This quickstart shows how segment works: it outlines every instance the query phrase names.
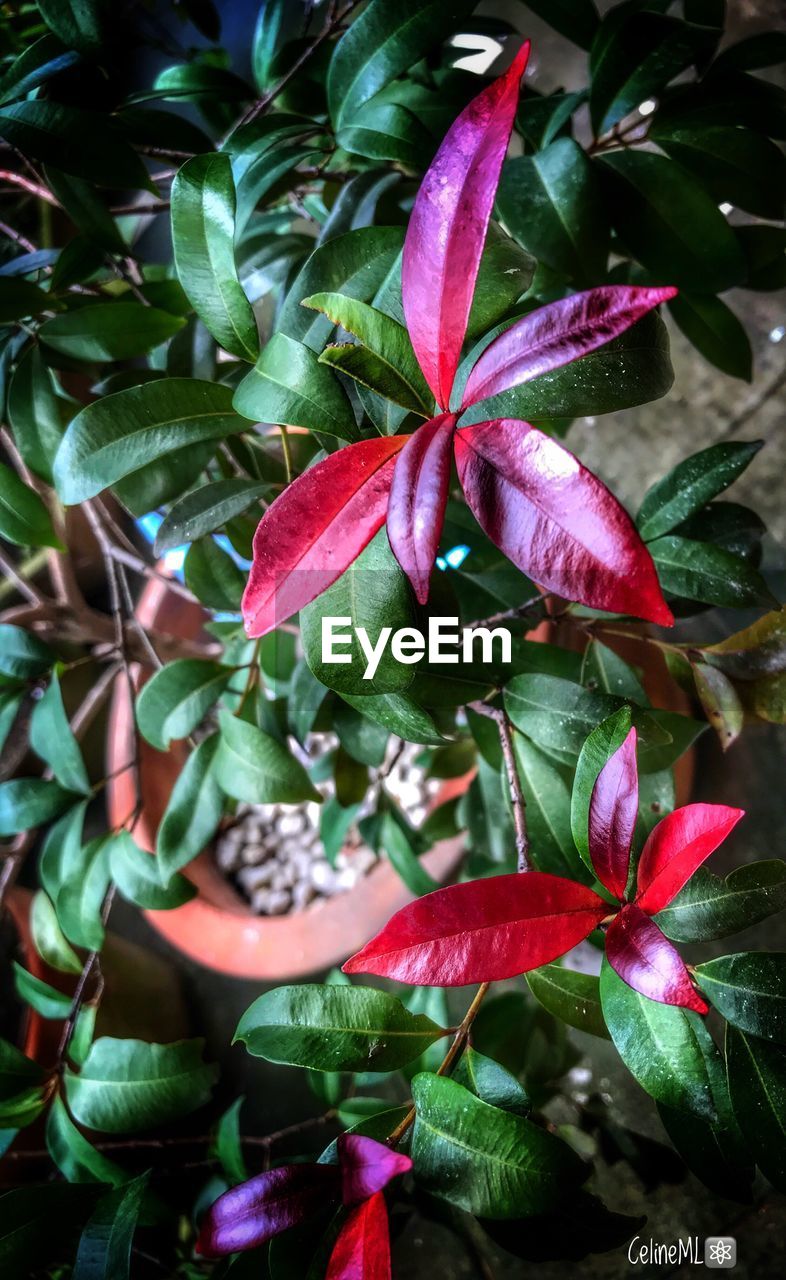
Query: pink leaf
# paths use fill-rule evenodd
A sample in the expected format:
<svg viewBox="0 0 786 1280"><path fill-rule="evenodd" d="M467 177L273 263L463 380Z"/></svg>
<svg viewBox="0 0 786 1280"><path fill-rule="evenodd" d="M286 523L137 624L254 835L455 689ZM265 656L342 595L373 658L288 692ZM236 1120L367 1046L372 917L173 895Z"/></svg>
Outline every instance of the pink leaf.
<svg viewBox="0 0 786 1280"><path fill-rule="evenodd" d="M597 777L590 800L588 833L589 849L593 867L601 883L615 896L620 899L624 897L627 884L631 844L637 816L638 800L638 779L636 757L637 733L632 727L625 740L609 759Z"/></svg>
<svg viewBox="0 0 786 1280"><path fill-rule="evenodd" d="M352 1209L342 1227L332 1252L325 1280L391 1280L391 1265L387 1208L382 1192L378 1192L369 1199Z"/></svg>
<svg viewBox="0 0 786 1280"><path fill-rule="evenodd" d="M518 104L519 86L529 55L529 42L525 42L508 71L488 86L465 109L450 128L422 182L410 218L403 253L402 288L405 317L417 359L440 407L447 408L465 334L486 234Z"/></svg>
<svg viewBox="0 0 786 1280"><path fill-rule="evenodd" d="M602 610L625 613L669 626L674 619L662 596L652 559L627 513L601 481L560 444L532 426L513 419L498 419L462 428L455 434L455 451L459 475L468 503L482 528L503 552L538 584L572 600Z"/></svg>
<svg viewBox="0 0 786 1280"><path fill-rule="evenodd" d="M384 523L396 456L408 440L406 435L371 439L342 448L302 474L274 501L262 518L254 536L252 565L241 608L248 636L261 637L321 594L346 570Z"/></svg>
<svg viewBox="0 0 786 1280"><path fill-rule="evenodd" d="M254 1248L323 1208L327 1199L338 1194L341 1176L335 1166L315 1164L298 1164L272 1169L231 1189L218 1198L204 1216L196 1248L202 1256L212 1258Z"/></svg>
<svg viewBox="0 0 786 1280"><path fill-rule="evenodd" d="M608 911L608 905L588 887L550 874L530 871L468 882L432 892L399 910L376 936L343 966L345 973L365 972L389 977L412 985L456 986L510 978L554 960L588 936Z"/></svg>
<svg viewBox="0 0 786 1280"><path fill-rule="evenodd" d="M367 1199L384 1188L394 1178L409 1172L413 1164L409 1157L393 1150L384 1144L359 1134L345 1133L339 1136L337 1143L342 1179L342 1198L344 1204L350 1206Z"/></svg>
<svg viewBox="0 0 786 1280"><path fill-rule="evenodd" d="M720 805L692 804L676 810L664 818L651 832L642 851L637 874L638 890L635 901L642 910L653 915L666 907L702 863L726 838L744 814L743 810Z"/></svg>
<svg viewBox="0 0 786 1280"><path fill-rule="evenodd" d="M604 286L555 301L520 318L487 346L471 371L463 395L462 408L531 380L582 357L613 339L633 325L653 308L675 296L678 290L668 287L651 288L620 286Z"/></svg>
<svg viewBox="0 0 786 1280"><path fill-rule="evenodd" d="M441 534L450 479L451 451L456 415L446 414L431 420L418 428L408 440L396 461L387 514L388 539L396 558L411 582L419 602L424 605L428 599L430 578Z"/></svg>
<svg viewBox="0 0 786 1280"><path fill-rule="evenodd" d="M609 927L606 937L606 954L609 962L622 979L633 989L651 999L659 1002L687 1008L701 1014L707 1014L708 1007L694 987L684 962L674 946L668 941L654 921L637 906L629 904L624 906Z"/></svg>

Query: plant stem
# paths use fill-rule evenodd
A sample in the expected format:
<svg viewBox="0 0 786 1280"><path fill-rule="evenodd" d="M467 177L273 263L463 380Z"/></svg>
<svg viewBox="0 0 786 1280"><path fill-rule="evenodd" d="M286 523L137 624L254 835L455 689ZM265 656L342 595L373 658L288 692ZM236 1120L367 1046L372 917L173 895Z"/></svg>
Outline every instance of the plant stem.
<svg viewBox="0 0 786 1280"><path fill-rule="evenodd" d="M529 843L526 820L526 805L516 764L511 723L504 709L491 707L482 702L471 703L472 709L488 718L494 719L497 723L504 763L510 792L515 834L518 872L525 872L531 869L529 858Z"/></svg>
<svg viewBox="0 0 786 1280"><path fill-rule="evenodd" d="M291 483L293 474L292 457L290 443L286 426L282 425L280 428L280 436L286 472L286 478L287 484Z"/></svg>

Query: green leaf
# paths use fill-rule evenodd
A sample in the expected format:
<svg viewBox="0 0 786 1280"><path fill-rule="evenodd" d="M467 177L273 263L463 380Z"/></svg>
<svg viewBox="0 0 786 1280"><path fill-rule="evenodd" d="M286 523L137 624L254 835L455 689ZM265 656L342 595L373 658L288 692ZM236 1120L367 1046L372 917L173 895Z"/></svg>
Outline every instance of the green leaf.
<svg viewBox="0 0 786 1280"><path fill-rule="evenodd" d="M720 670L708 664L695 662L691 666L697 694L708 720L718 735L722 747L725 751L736 739L742 730L744 722L744 706L731 680Z"/></svg>
<svg viewBox="0 0 786 1280"><path fill-rule="evenodd" d="M306 800L321 800L320 793L315 789L303 767L290 752L272 737L255 726L238 719L226 712L220 714L221 735L214 765L215 778L226 794L249 803L299 803Z"/></svg>
<svg viewBox="0 0 786 1280"><path fill-rule="evenodd" d="M327 85L330 113L335 129L366 118L360 115L361 109L381 90L403 72L407 71L431 49L440 44L474 8L474 0L454 0L448 7L440 0L401 0L393 7L385 0L373 0L353 22L335 47L328 72Z"/></svg>
<svg viewBox="0 0 786 1280"><path fill-rule="evenodd" d="M35 99L0 108L0 136L25 155L102 186L117 188L143 188L155 191L142 162L110 115L85 111L49 100Z"/></svg>
<svg viewBox="0 0 786 1280"><path fill-rule="evenodd" d="M0 325L5 325L22 318L36 316L51 305L51 301L46 293L36 285L23 279L2 277L0 281Z"/></svg>
<svg viewBox="0 0 786 1280"><path fill-rule="evenodd" d="M128 254L128 249L114 219L103 202L96 193L92 184L48 165L46 169L47 183L55 196L77 228L90 244L99 246L107 252L118 254Z"/></svg>
<svg viewBox="0 0 786 1280"><path fill-rule="evenodd" d="M406 694L398 693L358 696L344 693L340 696L354 709L396 735L408 741L425 745L441 745L445 739L432 715Z"/></svg>
<svg viewBox="0 0 786 1280"><path fill-rule="evenodd" d="M669 303L669 309L682 332L703 356L723 372L749 382L753 375L753 356L750 341L744 327L730 308L718 298L683 292Z"/></svg>
<svg viewBox="0 0 786 1280"><path fill-rule="evenodd" d="M363 227L345 233L316 248L309 257L290 288L278 321L277 330L288 337L302 342L316 352L321 351L334 326L329 319L300 305L303 299L321 291L339 293L362 300L371 300L386 280L400 253L403 237L403 229L396 227Z"/></svg>
<svg viewBox="0 0 786 1280"><path fill-rule="evenodd" d="M412 1014L392 995L375 989L350 986L304 984L274 989L257 999L242 1017L235 1034L235 1040L241 1040L251 1054L271 1061L326 1071L388 1071L400 1069L447 1033L424 1014Z"/></svg>
<svg viewBox="0 0 786 1280"><path fill-rule="evenodd" d="M264 0L260 6L254 33L251 56L254 79L261 94L272 85L275 78L275 67L278 56L286 43L300 34L302 15L286 0Z"/></svg>
<svg viewBox="0 0 786 1280"><path fill-rule="evenodd" d="M515 1218L543 1212L556 1202L569 1183L580 1183L585 1173L577 1156L559 1139L520 1116L492 1107L449 1078L423 1073L413 1078L412 1093L417 1110L411 1150L416 1180L423 1189L471 1213L493 1218Z"/></svg>
<svg viewBox="0 0 786 1280"><path fill-rule="evenodd" d="M601 1038L610 1039L603 1015L600 998L599 980L596 976L564 968L558 964L549 964L525 974L532 993L542 1006L556 1018L579 1030Z"/></svg>
<svg viewBox="0 0 786 1280"><path fill-rule="evenodd" d="M0 79L0 101L4 102L17 98L23 98L32 90L79 61L78 53L65 49L60 41L50 34L46 34L25 47L10 64Z"/></svg>
<svg viewBox="0 0 786 1280"><path fill-rule="evenodd" d="M26 1056L12 1044L0 1037L0 1098L4 1103L25 1091L43 1084L46 1079L46 1073L41 1066Z"/></svg>
<svg viewBox="0 0 786 1280"><path fill-rule="evenodd" d="M0 675L17 680L28 680L41 674L51 666L54 660L54 656L48 646L35 635L11 624L3 623L0 627Z"/></svg>
<svg viewBox="0 0 786 1280"><path fill-rule="evenodd" d="M55 1020L63 1020L67 1017L71 1008L71 998L28 971L16 962L13 963L15 989L19 998L29 1005L43 1018Z"/></svg>
<svg viewBox="0 0 786 1280"><path fill-rule="evenodd" d="M589 49L599 26L600 18L593 0L526 0L526 7L551 26L555 30L583 49Z"/></svg>
<svg viewBox="0 0 786 1280"><path fill-rule="evenodd" d="M626 705L623 700L615 696L586 689L570 680L545 674L536 673L515 676L507 685L504 692L505 706L513 723L543 750L555 752L557 759L568 759L579 756L588 735L603 721ZM638 729L642 751L671 743L671 733L660 725L654 714L634 706L632 710L632 721ZM647 763L643 757L640 765L646 769Z"/></svg>
<svg viewBox="0 0 786 1280"><path fill-rule="evenodd" d="M384 527L338 579L312 603L300 611L301 635L305 657L313 673L323 684L344 694L363 695L400 692L412 685L414 666L397 660L390 645L386 645L373 676L364 678L370 663L357 636L357 628L365 628L368 645L377 646L386 631L388 641L397 630L415 625L414 608L409 585L390 548ZM340 619L332 633L334 658L329 659L330 649L323 636L323 619ZM352 636L350 643L339 641L342 635Z"/></svg>
<svg viewBox="0 0 786 1280"><path fill-rule="evenodd" d="M337 132L337 142L343 150L375 160L390 160L416 170L424 168L433 151L433 137L414 113L398 103L380 101L367 104L360 118L341 127Z"/></svg>
<svg viewBox="0 0 786 1280"><path fill-rule="evenodd" d="M59 353L80 360L101 362L133 358L145 354L170 338L184 326L185 319L135 301L108 303L92 303L64 313L46 321L39 330L41 341Z"/></svg>
<svg viewBox="0 0 786 1280"><path fill-rule="evenodd" d="M79 1073L67 1070L65 1074L66 1100L75 1120L86 1127L109 1133L135 1132L171 1122L193 1111L208 1101L211 1089L217 1077L217 1068L202 1061L203 1040L182 1040L167 1044L146 1043L140 1040L102 1037L94 1042Z"/></svg>
<svg viewBox="0 0 786 1280"><path fill-rule="evenodd" d="M660 93L670 81L703 56L711 47L711 34L704 29L671 17L624 6L613 9L605 18L593 43L590 59L591 82L590 97L590 112L596 135L604 133L637 108L644 100Z"/></svg>
<svg viewBox="0 0 786 1280"><path fill-rule="evenodd" d="M268 490L269 485L251 480L239 478L230 478L203 485L179 499L169 510L157 532L154 549L156 555L185 543L193 542L205 535L224 528L227 523L253 506Z"/></svg>
<svg viewBox="0 0 786 1280"><path fill-rule="evenodd" d="M88 950L100 950L104 941L104 929L102 919L102 910L105 897L110 881L109 854L110 836L93 838L84 848L77 848L70 874L58 891L55 902L56 912L63 931L69 941Z"/></svg>
<svg viewBox="0 0 786 1280"><path fill-rule="evenodd" d="M739 1029L751 1035L786 1043L786 954L767 952L744 952L720 957L696 966L696 978L702 990L725 1019Z"/></svg>
<svg viewBox="0 0 786 1280"><path fill-rule="evenodd" d="M359 435L352 407L339 381L324 364L319 362L311 348L283 333L275 333L266 344L253 370L244 377L235 392L233 404L238 413L254 421L301 427L347 440L357 440Z"/></svg>
<svg viewBox="0 0 786 1280"><path fill-rule="evenodd" d="M39 347L35 345L30 347L20 361L11 379L8 394L8 414L17 447L26 465L42 479L51 484L53 462L63 437L68 406L55 392L52 375L43 361Z"/></svg>
<svg viewBox="0 0 786 1280"><path fill-rule="evenodd" d="M118 1186L126 1180L128 1176L124 1170L93 1147L72 1122L61 1097L55 1097L48 1112L46 1126L46 1145L53 1162L69 1183L85 1183L98 1182Z"/></svg>
<svg viewBox="0 0 786 1280"><path fill-rule="evenodd" d="M137 724L142 735L159 751L167 751L171 741L185 738L200 725L208 711L220 697L235 674L231 667L222 667L218 663L193 659L178 659L160 668L142 688L135 707Z"/></svg>
<svg viewBox="0 0 786 1280"><path fill-rule="evenodd" d="M27 1277L42 1268L49 1269L55 1257L60 1258L72 1245L76 1232L92 1210L96 1194L94 1189L54 1182L35 1186L19 1187L0 1195L0 1266L7 1277Z"/></svg>
<svg viewBox="0 0 786 1280"><path fill-rule="evenodd" d="M717 204L701 184L682 168L662 155L625 148L599 158L612 223L625 247L657 281L704 293L722 291L744 281L745 263L738 241Z"/></svg>
<svg viewBox="0 0 786 1280"><path fill-rule="evenodd" d="M215 776L214 763L220 740L217 733L202 741L189 756L175 783L157 833L156 852L161 877L164 882L199 854L208 844L217 830L223 812L224 796Z"/></svg>
<svg viewBox="0 0 786 1280"><path fill-rule="evenodd" d="M656 916L656 922L667 936L677 942L693 942L722 938L755 924L786 907L786 863L779 859L771 859L740 866L731 872L726 879L716 876L705 867L700 867L668 906Z"/></svg>
<svg viewBox="0 0 786 1280"><path fill-rule="evenodd" d="M230 553L226 550L211 536L206 536L193 543L185 559L184 572L186 586L197 596L201 603L211 609L236 613L240 611L241 599L247 580Z"/></svg>
<svg viewBox="0 0 786 1280"><path fill-rule="evenodd" d="M653 1001L632 989L620 978L604 957L600 979L600 993L603 1016L614 1044L629 1071L650 1096L671 1107L713 1121L717 1118L706 1064L696 1031L699 1015L675 1006Z"/></svg>
<svg viewBox="0 0 786 1280"><path fill-rule="evenodd" d="M49 512L36 492L30 488L8 467L0 462L0 537L18 546L24 547L29 546L34 547L47 546L62 550L62 546L53 529Z"/></svg>
<svg viewBox="0 0 786 1280"><path fill-rule="evenodd" d="M460 1058L451 1078L489 1105L524 1117L531 1111L531 1101L527 1092L514 1075L492 1059L485 1056L468 1046Z"/></svg>
<svg viewBox="0 0 786 1280"><path fill-rule="evenodd" d="M747 1145L760 1168L773 1186L786 1192L786 1049L746 1034L729 1025L726 1036L726 1053L730 1096L734 1113Z"/></svg>
<svg viewBox="0 0 786 1280"><path fill-rule="evenodd" d="M207 153L194 157L179 169L172 184L172 225L173 247L178 277L193 307L220 347L243 360L255 361L259 353L259 339L254 312L238 278L234 249L236 198L230 157L222 153Z"/></svg>
<svg viewBox="0 0 786 1280"><path fill-rule="evenodd" d="M505 166L498 196L500 215L511 233L536 259L567 279L586 285L595 284L605 274L609 234L596 171L584 152L572 138L559 138L534 155L515 158Z"/></svg>
<svg viewBox="0 0 786 1280"><path fill-rule="evenodd" d="M0 784L0 836L14 835L43 824L56 817L75 802L77 798L72 792L62 789L57 783L37 778L16 778Z"/></svg>
<svg viewBox="0 0 786 1280"><path fill-rule="evenodd" d="M581 683L590 689L612 694L643 706L648 706L647 696L636 670L607 645L594 638L589 643L582 658Z"/></svg>
<svg viewBox="0 0 786 1280"><path fill-rule="evenodd" d="M333 711L333 727L344 750L355 759L375 769L381 766L385 758L389 735L382 727L359 714L351 707L342 701L337 701Z"/></svg>
<svg viewBox="0 0 786 1280"><path fill-rule="evenodd" d="M102 1198L82 1232L72 1274L74 1280L129 1280L132 1243L150 1173L145 1172L127 1184L108 1193Z"/></svg>
<svg viewBox="0 0 786 1280"><path fill-rule="evenodd" d="M729 487L750 464L762 446L762 441L719 443L687 457L647 491L637 514L636 523L642 538L649 541L667 534Z"/></svg>
<svg viewBox="0 0 786 1280"><path fill-rule="evenodd" d="M72 48L84 53L93 53L98 49L104 38L105 18L108 8L99 0L39 0L38 9L45 22L68 48Z"/></svg>
<svg viewBox="0 0 786 1280"><path fill-rule="evenodd" d="M744 608L777 603L759 571L741 557L711 543L695 541L672 534L651 541L649 547L663 590L677 596L706 603L735 608Z"/></svg>
<svg viewBox="0 0 786 1280"><path fill-rule="evenodd" d="M82 963L66 939L59 924L55 909L50 898L43 890L39 890L33 897L30 916L30 925L34 943L38 953L47 965L62 972L76 974L81 973Z"/></svg>
<svg viewBox="0 0 786 1280"><path fill-rule="evenodd" d="M515 731L513 739L517 770L526 804L526 814L532 861L539 870L576 879L586 879L577 857L571 829L571 795L568 771L541 751L521 733Z"/></svg>
<svg viewBox="0 0 786 1280"><path fill-rule="evenodd" d="M332 322L356 337L363 348L376 358L370 366L378 371L377 383L371 388L409 410L428 417L433 406L433 399L419 366L406 328L391 317L364 302L342 294L321 292L303 299L301 305L325 314ZM320 359L325 362L333 348L328 348Z"/></svg>
<svg viewBox="0 0 786 1280"><path fill-rule="evenodd" d="M162 884L155 857L139 848L127 831L120 831L112 838L110 845L110 867L111 875L123 897L146 910L169 910L179 907L195 896L196 888L182 876L175 874L169 876L165 888Z"/></svg>
<svg viewBox="0 0 786 1280"><path fill-rule="evenodd" d="M420 896L436 890L440 886L421 864L410 832L390 813L385 813L382 819L380 838L380 845L402 881L413 895Z"/></svg>
<svg viewBox="0 0 786 1280"><path fill-rule="evenodd" d="M222 439L243 429L245 423L231 409L232 392L228 386L187 378L166 378L117 392L85 407L73 419L58 451L54 466L55 481L60 499L68 505L80 503L153 461L180 449L202 442Z"/></svg>
<svg viewBox="0 0 786 1280"><path fill-rule="evenodd" d="M70 725L64 706L58 675L53 671L48 687L33 709L30 726L30 747L52 770L57 781L68 790L86 795L90 793L91 788L81 751Z"/></svg>
<svg viewBox="0 0 786 1280"><path fill-rule="evenodd" d="M777 145L752 129L705 123L698 125L668 123L659 129L657 115L650 136L667 154L697 177L719 203L724 202L765 219L781 220L786 199L786 160Z"/></svg>

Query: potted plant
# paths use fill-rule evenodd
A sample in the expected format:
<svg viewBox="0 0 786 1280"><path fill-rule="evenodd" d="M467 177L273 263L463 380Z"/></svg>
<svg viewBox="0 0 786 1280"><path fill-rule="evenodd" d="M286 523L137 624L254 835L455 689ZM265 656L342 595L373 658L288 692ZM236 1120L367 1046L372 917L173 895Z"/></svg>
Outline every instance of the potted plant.
<svg viewBox="0 0 786 1280"><path fill-rule="evenodd" d="M745 862L724 880L704 864L745 822L739 806L690 801L690 750L705 730L729 750L749 722L782 722L786 624L761 563L761 519L723 494L754 461L760 443L724 439L685 456L640 494L635 518L563 442L573 418L625 409L662 397L673 381L664 311L721 371L750 377L749 341L719 293L782 283L783 103L777 87L755 74L781 52L776 35L721 48L722 6L686 4L680 18L661 8L529 5L590 54L588 90L543 94L522 84L530 49L504 21L473 17L473 3L263 4L253 38L253 87L219 49L220 13L209 4L186 5L188 47L173 31L171 14L40 3L9 20L0 120L16 207L0 272L6 417L0 487L5 593L0 629L0 716L5 746L0 798L1 898L23 882L36 886L35 956L13 976L17 995L58 1032L45 1062L0 1039L0 1126L13 1188L0 1198L0 1259L6 1274L241 1276L390 1280L391 1240L425 1219L441 1220L488 1273L486 1254L564 1261L626 1245L642 1224L599 1199L596 1170L612 1150L633 1169L667 1158L616 1122L605 1098L571 1089L569 1071L603 1038L649 1097L680 1160L717 1195L750 1203L755 1170L784 1189L784 956L761 948L711 956L706 947L786 906L786 874L779 858ZM240 1097L214 1097L219 1072L201 1039L94 1031L104 994L107 929L118 897L141 909L178 948L225 974L313 979L257 995L234 1034L253 1057L303 1070L323 1109L268 1133L243 1132ZM87 523L103 570L103 592L77 573L71 542ZM131 41L172 63L126 85ZM83 749L87 725L110 703L105 765ZM501 74L461 66L467 43L504 52ZM15 1133L36 1121L45 1132L30 1164ZM746 612L718 633L704 615L714 606Z"/></svg>

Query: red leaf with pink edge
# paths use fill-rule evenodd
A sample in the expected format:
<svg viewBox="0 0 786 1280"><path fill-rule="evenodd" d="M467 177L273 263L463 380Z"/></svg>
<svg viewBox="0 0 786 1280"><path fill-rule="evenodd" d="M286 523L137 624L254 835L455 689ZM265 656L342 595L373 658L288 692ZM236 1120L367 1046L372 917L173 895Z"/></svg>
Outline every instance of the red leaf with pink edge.
<svg viewBox="0 0 786 1280"><path fill-rule="evenodd" d="M326 1275L326 1280L391 1280L391 1267L388 1220L387 1210L383 1194L378 1192L365 1202L352 1209L342 1227L333 1249Z"/></svg>
<svg viewBox="0 0 786 1280"><path fill-rule="evenodd" d="M456 986L510 978L554 960L586 938L608 912L608 905L588 887L548 873L532 871L491 877L437 890L400 909L370 942L342 966L347 973L371 973L415 985Z"/></svg>
<svg viewBox="0 0 786 1280"><path fill-rule="evenodd" d="M203 1257L214 1258L256 1247L323 1208L327 1199L338 1194L340 1189L340 1174L334 1165L298 1164L275 1168L259 1175L231 1189L218 1198L204 1215L196 1248Z"/></svg>
<svg viewBox="0 0 786 1280"><path fill-rule="evenodd" d="M595 350L625 331L656 306L674 297L678 290L669 287L603 286L555 301L520 318L486 347L471 371L465 387L462 404L463 408L561 367Z"/></svg>
<svg viewBox="0 0 786 1280"><path fill-rule="evenodd" d="M690 1009L701 1014L706 1014L709 1008L694 987L684 961L653 920L635 904L627 904L609 925L606 937L606 954L610 964L618 974L631 988L653 1000Z"/></svg>
<svg viewBox="0 0 786 1280"><path fill-rule="evenodd" d="M665 625L673 623L673 617L662 596L652 559L627 513L603 483L560 444L532 426L514 419L497 419L459 429L454 436L458 473L469 505L484 531L509 559L540 585L581 604L602 610L625 613Z"/></svg>
<svg viewBox="0 0 786 1280"><path fill-rule="evenodd" d="M636 757L637 733L632 727L625 740L609 759L597 777L590 800L588 828L589 850L593 867L601 883L617 898L623 898L626 890L630 859L630 850L637 817L638 799L638 777Z"/></svg>
<svg viewBox="0 0 786 1280"><path fill-rule="evenodd" d="M387 528L390 545L401 567L409 578L419 602L424 605L428 599L430 578L442 530L449 487L453 439L456 415L446 414L434 418L418 428L408 440L396 461L387 512Z"/></svg>
<svg viewBox="0 0 786 1280"><path fill-rule="evenodd" d="M667 906L696 870L714 850L720 846L744 814L744 810L725 806L698 803L679 808L665 817L651 832L644 846L639 862L637 876L638 889L635 900L639 908L653 916Z"/></svg>
<svg viewBox="0 0 786 1280"><path fill-rule="evenodd" d="M489 85L469 104L450 128L420 186L408 226L403 252L402 291L405 317L415 353L439 407L447 407L467 327L481 255L518 104L520 83L529 55L529 42L525 42L508 71Z"/></svg>
<svg viewBox="0 0 786 1280"><path fill-rule="evenodd" d="M344 1133L337 1140L339 1160L342 1176L342 1198L345 1205L353 1205L367 1199L384 1188L394 1178L410 1171L412 1162L410 1158L371 1138L357 1134Z"/></svg>
<svg viewBox="0 0 786 1280"><path fill-rule="evenodd" d="M242 601L242 613L248 636L261 637L321 594L346 570L384 523L396 456L409 438L395 435L363 441L341 449L300 475L273 503L262 518L254 536L252 566Z"/></svg>

